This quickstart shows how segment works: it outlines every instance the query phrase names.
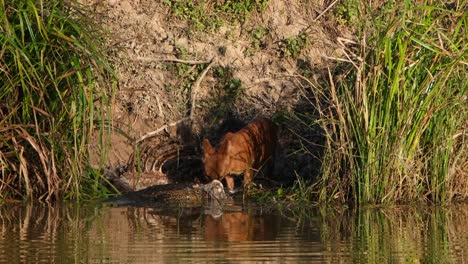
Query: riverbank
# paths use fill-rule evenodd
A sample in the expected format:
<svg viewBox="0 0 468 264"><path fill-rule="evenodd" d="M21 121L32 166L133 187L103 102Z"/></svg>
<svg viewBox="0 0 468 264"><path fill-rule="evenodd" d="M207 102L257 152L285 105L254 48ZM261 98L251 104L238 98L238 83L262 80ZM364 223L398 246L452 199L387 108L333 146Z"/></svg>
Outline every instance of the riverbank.
<svg viewBox="0 0 468 264"><path fill-rule="evenodd" d="M280 132L273 193L263 196L293 200L346 204L447 203L468 198L466 132L467 116L466 53L466 4L441 4L424 1L416 7L413 2L364 4L353 1L258 1L218 2L168 1L159 2L118 0L100 1L82 0L83 7L62 8L65 2L56 0L41 8L18 1L16 6L2 5L2 38L9 37L4 46L6 63L0 76L6 81L2 87L0 116L2 173L1 199L84 200L108 196L116 190L108 183L117 176L129 189L140 189L156 184L187 181L203 182L200 142L205 136L215 143L226 131L234 131L258 115L272 117ZM44 61L45 57L65 60L57 62ZM41 66L24 70L22 65ZM26 20L22 20L21 12L27 12ZM62 43L63 48L56 48L55 42ZM71 18L62 21L60 14ZM30 24L36 31L23 26Z"/></svg>

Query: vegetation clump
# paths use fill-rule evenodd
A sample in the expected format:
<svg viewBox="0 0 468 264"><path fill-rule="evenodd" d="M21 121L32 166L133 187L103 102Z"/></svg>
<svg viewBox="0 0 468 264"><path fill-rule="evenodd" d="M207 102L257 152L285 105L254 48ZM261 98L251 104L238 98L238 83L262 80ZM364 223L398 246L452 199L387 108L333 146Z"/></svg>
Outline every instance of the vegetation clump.
<svg viewBox="0 0 468 264"><path fill-rule="evenodd" d="M233 76L234 73L232 68L219 66L213 69L213 75L217 80L217 84L214 89L215 93L215 100L214 104L209 104L207 107L210 109L214 116L214 120L230 115L236 103L244 91L241 80Z"/></svg>
<svg viewBox="0 0 468 264"><path fill-rule="evenodd" d="M345 24L352 26L354 26L358 23L359 19L358 20L359 6L359 2L355 0L348 0L346 1L341 1L336 5L334 13L335 16L340 23Z"/></svg>
<svg viewBox="0 0 468 264"><path fill-rule="evenodd" d="M243 23L249 16L253 12L262 12L268 3L268 0L256 0L252 1L248 0L238 1L198 1L184 0L180 1L176 0L165 0L164 3L169 6L174 15L188 22L190 28L200 31L215 31L228 22L231 23Z"/></svg>
<svg viewBox="0 0 468 264"><path fill-rule="evenodd" d="M244 54L247 56L252 56L256 52L260 50L265 48L267 45L267 40L269 36L270 38L269 29L266 27L262 26L258 26L254 28L253 28L250 33L250 46L245 50Z"/></svg>
<svg viewBox="0 0 468 264"><path fill-rule="evenodd" d="M112 71L102 51L102 34L86 15L82 13L82 7L71 1L8 0L0 2L0 160L1 167L0 199L21 198L51 200L66 196L66 198L80 198L86 193L95 195L100 187L99 174L86 170L89 152L88 145L94 136L101 144L105 137L104 121L110 114L108 106L112 100ZM96 126L100 128L96 134Z"/></svg>
<svg viewBox="0 0 468 264"><path fill-rule="evenodd" d="M302 51L310 46L310 37L305 33L307 32L302 32L296 36L292 37L288 37L283 40L280 44L280 53L282 57L291 57L296 58L300 55Z"/></svg>
<svg viewBox="0 0 468 264"><path fill-rule="evenodd" d="M196 64L192 65L184 63L166 63L166 69L173 73L173 75L177 78L177 82L173 85L167 84L165 87L166 91L171 92L178 97L183 98L184 103L183 105L187 104L188 97L187 95L191 93L192 86L201 72L202 72L205 66L204 64ZM176 50L176 57L182 60L186 60L189 58L189 54L186 48L177 45Z"/></svg>
<svg viewBox="0 0 468 264"><path fill-rule="evenodd" d="M385 204L397 202L413 202L417 201L441 203L468 196L467 172L468 160L466 128L468 120L467 85L467 54L466 31L467 23L466 4L458 4L449 8L440 2L427 0L417 5L413 1L389 2L377 10L364 5L360 6L360 38L359 50L348 49L349 67L341 81L335 81L329 71L329 90L324 93L324 89L315 89L316 106L321 117L318 121L326 135L325 150L322 167L322 177L317 189L320 201L340 200L344 202Z"/></svg>

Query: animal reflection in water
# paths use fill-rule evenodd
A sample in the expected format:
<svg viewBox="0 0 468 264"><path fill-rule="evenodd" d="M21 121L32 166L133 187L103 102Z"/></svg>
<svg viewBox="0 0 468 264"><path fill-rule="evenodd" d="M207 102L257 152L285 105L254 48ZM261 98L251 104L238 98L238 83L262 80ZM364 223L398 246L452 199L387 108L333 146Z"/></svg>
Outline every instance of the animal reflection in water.
<svg viewBox="0 0 468 264"><path fill-rule="evenodd" d="M176 232L181 236L193 237L194 233L199 234L201 239L208 241L226 241L231 242L254 241L271 241L277 238L278 232L281 228L281 218L270 215L260 215L255 212L225 212L219 216L215 216L201 212L186 211L181 215L167 214L161 211L156 211L150 208L144 218L145 221L152 221L151 225L158 226L164 226L164 233Z"/></svg>
<svg viewBox="0 0 468 264"><path fill-rule="evenodd" d="M203 224L204 222L204 239L210 241L243 241L266 240L271 240L275 238L278 225L274 219L269 219L265 222L265 217L244 212L223 212L226 204L234 201L228 199L221 182L217 180L214 180L210 183L202 186L202 190L208 194L210 200L209 204L205 206L204 217ZM236 209L240 210L241 206L233 206L231 205L229 209Z"/></svg>
<svg viewBox="0 0 468 264"><path fill-rule="evenodd" d="M154 219L167 227L192 226L200 226L199 224L192 225L196 222L201 221L201 233L204 239L208 241L256 241L271 240L275 239L280 223L279 218L259 214L254 210L243 211L243 206L238 204L225 193L223 184L218 179L206 184L195 188L208 195L200 207L181 208L174 210L152 208L152 214ZM204 209L198 211L197 208ZM177 212L177 216L172 215ZM149 216L144 218L148 220Z"/></svg>
<svg viewBox="0 0 468 264"><path fill-rule="evenodd" d="M231 212L229 213L225 212L221 217L214 217L211 215L206 215L204 219L204 226L203 235L205 240L212 241L259 241L272 240L276 237L277 223L274 219L266 219L264 216L251 214L244 212Z"/></svg>

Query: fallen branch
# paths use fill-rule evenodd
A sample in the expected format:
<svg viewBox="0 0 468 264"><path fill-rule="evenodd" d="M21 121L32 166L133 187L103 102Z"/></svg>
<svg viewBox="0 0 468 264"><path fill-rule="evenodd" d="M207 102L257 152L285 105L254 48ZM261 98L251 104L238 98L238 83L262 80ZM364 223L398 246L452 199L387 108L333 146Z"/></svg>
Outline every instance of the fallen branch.
<svg viewBox="0 0 468 264"><path fill-rule="evenodd" d="M156 101L159 112L162 118L163 117L164 119L164 112L163 112L159 97L160 96L156 95Z"/></svg>
<svg viewBox="0 0 468 264"><path fill-rule="evenodd" d="M194 111L196 107L196 98L197 92L199 88L201 82L206 75L210 68L214 65L215 61L215 59L212 59L210 63L203 71L199 76L195 82L192 87L191 94L191 100L190 119L191 123L193 120L194 115Z"/></svg>
<svg viewBox="0 0 468 264"><path fill-rule="evenodd" d="M186 118L170 123L159 128L153 131L147 133L135 141L138 143L144 140L154 136L165 130L170 127L175 126L188 120L193 121L194 110L196 107L196 95L199 88L201 82L206 75L209 70L214 64L215 60L213 59L210 61L187 61L176 59L158 59L138 57L137 60L154 61L171 61L190 64L203 64L210 63L202 72L194 83L192 87L191 98L191 102L190 117Z"/></svg>
<svg viewBox="0 0 468 264"><path fill-rule="evenodd" d="M331 3L328 7L315 18L314 21L315 22L322 16L332 7L339 1L337 0L335 0L335 1Z"/></svg>
<svg viewBox="0 0 468 264"><path fill-rule="evenodd" d="M189 60L185 60L174 58L160 58L142 57L137 57L133 60L139 61L150 62L172 62L188 64L194 65L203 64L207 64L211 62L212 61L201 61Z"/></svg>
<svg viewBox="0 0 468 264"><path fill-rule="evenodd" d="M170 127L175 126L188 120L190 119L188 118L184 118L182 119L163 126L159 128L158 129L147 133L143 136L136 140L136 143L138 143L144 140L154 136L158 134L166 129Z"/></svg>

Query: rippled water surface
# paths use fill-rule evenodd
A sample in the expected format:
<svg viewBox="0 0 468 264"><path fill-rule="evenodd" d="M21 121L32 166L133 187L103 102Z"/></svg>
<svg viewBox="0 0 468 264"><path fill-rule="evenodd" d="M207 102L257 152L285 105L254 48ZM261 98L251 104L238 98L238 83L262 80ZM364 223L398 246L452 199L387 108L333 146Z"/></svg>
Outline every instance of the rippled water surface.
<svg viewBox="0 0 468 264"><path fill-rule="evenodd" d="M174 208L169 210L147 207L114 207L101 204L90 206L65 205L52 207L41 205L5 204L0 207L1 238L0 243L0 263L160 263L187 262L203 263L221 262L244 263L248 262L313 263L349 263L353 262L382 263L468 263L468 205L446 208L414 208L370 209L355 211L347 209L307 209L291 212L286 210L266 209L233 205L225 209L223 214L214 216L202 208Z"/></svg>

